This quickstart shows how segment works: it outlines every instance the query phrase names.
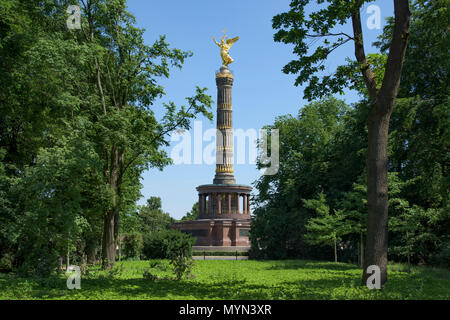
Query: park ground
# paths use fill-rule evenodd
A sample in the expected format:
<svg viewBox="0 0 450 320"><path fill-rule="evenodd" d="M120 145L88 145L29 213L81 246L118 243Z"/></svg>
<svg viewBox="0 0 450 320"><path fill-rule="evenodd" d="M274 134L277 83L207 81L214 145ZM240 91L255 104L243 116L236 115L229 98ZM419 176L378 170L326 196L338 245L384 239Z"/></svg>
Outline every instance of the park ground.
<svg viewBox="0 0 450 320"><path fill-rule="evenodd" d="M427 267L412 267L409 273L407 266L399 264L389 265L389 281L382 290L371 290L360 285L362 270L356 266L351 264L298 260L270 261L235 261L197 260L192 270L194 276L180 281L166 279L155 282L143 277L144 272L150 268L150 261L126 261L117 263L115 268L111 271L100 270L99 266L93 266L81 277L81 290L67 290L65 275L47 279L20 278L10 274L0 274L0 299L57 299L64 300L77 299L81 300L110 299L156 300L171 299L284 299L315 299L439 299L450 300L450 270ZM171 277L167 261L160 261L160 266L156 271L163 277Z"/></svg>

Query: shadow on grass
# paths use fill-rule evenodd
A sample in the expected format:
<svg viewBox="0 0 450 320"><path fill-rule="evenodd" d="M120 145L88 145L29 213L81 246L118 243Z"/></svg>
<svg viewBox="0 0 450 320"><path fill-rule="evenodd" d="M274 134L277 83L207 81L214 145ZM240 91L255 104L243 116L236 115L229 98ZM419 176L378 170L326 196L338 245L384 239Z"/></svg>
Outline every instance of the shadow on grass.
<svg viewBox="0 0 450 320"><path fill-rule="evenodd" d="M161 300L168 299L174 299L178 297L183 297L183 299L239 299L239 289L241 289L243 284L238 282L234 283L227 282L207 283L201 283L190 281L184 281L166 280L154 282L144 279L117 279L113 280L87 279L82 282L82 290L72 292L66 291L65 297L69 299L73 298L78 299L147 299ZM33 297L39 299L57 299L62 297L61 291L55 290L44 290L40 291L33 291ZM266 291L268 287L262 285L250 286L252 290ZM246 299L261 299L261 294L252 294Z"/></svg>
<svg viewBox="0 0 450 320"><path fill-rule="evenodd" d="M263 300L284 299L288 300L301 299L328 299L329 295L325 294L317 293L302 297L304 284L288 283L281 282L275 285L269 285L248 283L244 280L238 281L220 281L212 283L202 283L191 281L183 281L167 280L154 283L148 282L144 279L119 279L113 281L112 286L108 289L112 289L117 297L137 299L152 299L156 300L173 299L179 297L189 300L190 299L211 300L218 299L241 300ZM89 280L84 282L83 291L83 299L96 299L103 296L101 287L105 288L105 284L98 283L98 280ZM51 299L50 295L46 296ZM285 287L289 284L289 288Z"/></svg>
<svg viewBox="0 0 450 320"><path fill-rule="evenodd" d="M266 270L286 270L309 269L318 269L334 271L340 271L355 270L360 268L355 265L346 264L342 263L326 262L320 261L308 261L284 260L279 261L274 261L272 265L266 268Z"/></svg>
<svg viewBox="0 0 450 320"><path fill-rule="evenodd" d="M163 280L156 283L138 276L138 271L129 279L100 277L83 278L81 284L82 290L66 290L66 280L61 278L54 281L36 281L28 279L12 279L8 276L0 276L0 292L3 288L11 290L10 298L23 299L33 298L38 299L152 299L156 300L171 299L228 299L233 300L238 299L259 300L339 299L449 299L449 279L447 270L439 270L435 272L425 269L420 269L410 274L397 270L390 272L387 285L380 291L373 291L361 286L361 274L358 267L347 264L311 261L266 261L267 265L260 266L262 270L290 270L296 270L305 274L303 279L284 278L277 281L269 281L259 280L255 283L248 280L242 275L232 275L227 278L210 278L201 280ZM269 272L266 276L271 276L275 273ZM32 283L25 286L28 280ZM356 270L359 272L344 272Z"/></svg>

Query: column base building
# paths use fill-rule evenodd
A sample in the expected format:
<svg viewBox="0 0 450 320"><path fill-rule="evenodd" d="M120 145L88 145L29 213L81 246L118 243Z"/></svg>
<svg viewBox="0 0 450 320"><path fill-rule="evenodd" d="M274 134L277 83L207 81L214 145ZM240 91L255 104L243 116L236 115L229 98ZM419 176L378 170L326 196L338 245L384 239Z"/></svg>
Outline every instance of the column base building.
<svg viewBox="0 0 450 320"><path fill-rule="evenodd" d="M216 173L212 184L201 185L197 187L198 194L199 212L197 219L193 221L182 222L174 224L172 228L192 235L196 240L194 250L229 251L248 251L250 247L249 233L250 227L250 195L252 187L235 183L233 167L233 140L232 117L232 96L231 91L234 78L228 67L222 66L220 71L216 73L216 82L218 91L217 108L216 168Z"/></svg>

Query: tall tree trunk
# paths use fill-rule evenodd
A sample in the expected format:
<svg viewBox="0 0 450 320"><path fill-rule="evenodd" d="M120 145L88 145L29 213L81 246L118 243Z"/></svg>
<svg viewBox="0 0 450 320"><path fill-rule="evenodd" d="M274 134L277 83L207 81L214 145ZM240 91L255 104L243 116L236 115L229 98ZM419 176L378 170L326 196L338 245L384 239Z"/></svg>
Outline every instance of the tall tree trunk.
<svg viewBox="0 0 450 320"><path fill-rule="evenodd" d="M96 260L96 254L98 246L98 241L97 243L96 239L91 236L87 239L85 250L86 256L87 254L87 263L90 264L94 264Z"/></svg>
<svg viewBox="0 0 450 320"><path fill-rule="evenodd" d="M389 121L391 112L383 113L377 113L377 110L392 110L392 107L384 108L387 106L377 106L373 108L368 120L368 134L367 177L367 189L368 205L367 228L366 253L364 264L364 271L371 265L375 265L379 267L381 272L381 284L383 285L387 280L387 260L388 238L388 187L387 174L388 170L387 166L388 162L387 152ZM367 277L371 275L364 272L365 276L362 280L366 283Z"/></svg>
<svg viewBox="0 0 450 320"><path fill-rule="evenodd" d="M105 269L109 269L113 267L115 262L115 255L116 249L115 251L114 230L114 215L112 211L105 214L104 221L103 235L102 248L102 267Z"/></svg>
<svg viewBox="0 0 450 320"><path fill-rule="evenodd" d="M337 242L338 241L334 240L334 261L337 262Z"/></svg>
<svg viewBox="0 0 450 320"><path fill-rule="evenodd" d="M363 271L362 285L366 285L369 274L366 273L368 266L375 265L379 267L381 272L380 278L382 287L387 280L387 267L388 231L387 227L388 215L388 194L387 171L388 159L387 154L389 122L399 88L404 57L406 52L409 28L410 13L408 0L394 0L394 11L395 21L392 38L381 87L378 87L377 80L366 58L363 40L361 18L359 9L352 14L352 22L355 44L355 56L360 65L362 75L372 102L371 109L367 122L368 126L367 182L367 194L368 206L366 246ZM363 1L357 1L358 8L362 7Z"/></svg>
<svg viewBox="0 0 450 320"><path fill-rule="evenodd" d="M116 249L116 217L118 217L119 206L118 205L118 161L119 155L116 146L112 146L111 151L110 165L109 180L109 185L113 193L111 210L110 208L104 215L104 220L103 241L102 250L103 268L111 268L115 265Z"/></svg>
<svg viewBox="0 0 450 320"><path fill-rule="evenodd" d="M70 255L69 244L67 245L66 260L66 272L70 271L69 270L70 262Z"/></svg>
<svg viewBox="0 0 450 320"><path fill-rule="evenodd" d="M362 267L361 258L361 251L360 249L361 245L360 241L357 241L357 265L360 267Z"/></svg>
<svg viewBox="0 0 450 320"><path fill-rule="evenodd" d="M364 245L363 234L361 231L360 236L360 267L362 268L364 264Z"/></svg>
<svg viewBox="0 0 450 320"><path fill-rule="evenodd" d="M406 232L407 246L408 244L407 255L408 269L408 273L412 272L411 271L411 261L410 257L411 257L410 251L410 247L409 243L410 244L409 234L410 233Z"/></svg>

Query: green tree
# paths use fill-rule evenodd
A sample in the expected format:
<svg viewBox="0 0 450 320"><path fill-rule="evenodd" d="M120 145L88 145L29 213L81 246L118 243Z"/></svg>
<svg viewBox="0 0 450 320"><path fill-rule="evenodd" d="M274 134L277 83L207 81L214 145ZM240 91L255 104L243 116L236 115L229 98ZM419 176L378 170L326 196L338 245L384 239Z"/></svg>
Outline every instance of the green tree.
<svg viewBox="0 0 450 320"><path fill-rule="evenodd" d="M360 266L363 267L364 257L364 237L366 233L367 198L367 189L364 175L360 177L357 182L354 183L352 188L350 191L343 193L342 198L338 206L345 217L345 227L349 234L355 234L358 244L358 261Z"/></svg>
<svg viewBox="0 0 450 320"><path fill-rule="evenodd" d="M95 227L89 225L95 221L94 212L102 206L102 190L89 183L97 178L95 172L100 163L95 153L93 144L86 140L90 124L73 113L79 106L78 92L68 85L82 67L83 52L70 42L64 43L61 31L62 11L49 13L50 2L20 1L7 1L0 4L1 18L1 35L0 46L1 62L0 82L3 89L0 93L0 150L4 179L1 187L4 191L5 199L0 208L4 230L0 230L0 253L15 252L14 264L26 273L47 274L54 270L57 255L68 255L76 246L83 246L85 235L95 232ZM99 201L92 201L86 206L86 199L94 193L98 195ZM91 210L82 211L87 207Z"/></svg>
<svg viewBox="0 0 450 320"><path fill-rule="evenodd" d="M382 82L378 81L365 53L360 10L364 3L371 1L362 0L348 1L335 0L327 2L327 6L306 16L306 10L309 0L292 0L290 12L277 15L273 18L273 28L280 29L275 35L275 41L295 44L294 53L298 55L300 59L292 61L285 66L283 71L287 73L299 74L295 83L297 85L308 83L305 92L305 97L309 99L326 94L341 92L349 79L348 74L339 69L333 76L324 76L321 82L316 74L326 68L323 62L337 48L350 41L354 41L355 56L360 68L370 99L370 112L368 118L367 185L368 201L366 256L364 270L370 265L378 265L381 270L381 282L383 286L387 279L387 234L388 212L387 182L388 160L387 152L389 121L398 91L400 83L402 67L408 40L410 14L408 0L394 0L395 23L391 39ZM318 45L310 55L308 49L308 40L313 38L324 38L324 45ZM352 24L353 35L340 31L334 31L338 25L343 26L349 19ZM363 272L362 283L366 283L367 273Z"/></svg>
<svg viewBox="0 0 450 320"><path fill-rule="evenodd" d="M138 216L140 220L141 231L144 235L158 230L165 230L170 229L170 226L176 221L170 215L162 210L161 198L157 197L151 197L147 200L147 204L138 208Z"/></svg>
<svg viewBox="0 0 450 320"><path fill-rule="evenodd" d="M191 211L187 212L185 216L182 217L181 221L192 221L197 219L199 211L198 208L198 202L196 202L192 207Z"/></svg>
<svg viewBox="0 0 450 320"><path fill-rule="evenodd" d="M345 217L342 211L337 210L331 215L329 206L326 203L325 195L321 192L316 199L308 199L310 200L303 199L304 207L314 211L317 215L307 220L306 227L307 233L305 238L310 244L329 245L334 248L334 261L338 262L337 246L338 242L342 241L342 236L350 231L344 227L343 221Z"/></svg>
<svg viewBox="0 0 450 320"><path fill-rule="evenodd" d="M449 91L449 85L447 80L449 77L450 63L448 59L448 49L450 41L447 35L450 27L449 14L449 5L447 0L415 0L411 2L411 14L410 35L408 41L408 46L405 58L399 93L399 97L410 97L419 96L423 99L437 98L439 97L447 99ZM389 18L381 36L375 45L378 46L383 54L387 54L393 34L395 22L393 18Z"/></svg>
<svg viewBox="0 0 450 320"><path fill-rule="evenodd" d="M185 257L191 257L192 253L192 247L195 241L196 240L189 235L176 230L159 230L148 234L144 235L144 243L143 254L148 259L171 259L173 255L177 256L181 253Z"/></svg>
<svg viewBox="0 0 450 320"><path fill-rule="evenodd" d="M81 1L82 13L81 30L67 30L67 6L74 1L25 1L7 0L0 4L0 54L0 83L3 89L0 93L0 149L2 182L0 188L5 197L0 209L5 228L0 228L0 254L11 251L21 253L16 262L21 265L33 250L33 240L37 245L46 238L40 231L49 228L57 239L49 241L41 248L51 256L47 261L74 249L80 256L84 250L93 260L98 244L103 243L104 268L114 265L120 216L132 212L140 195L140 177L142 172L152 166L161 169L171 162L162 148L169 144L168 135L172 130L189 128L191 119L201 114L212 117L209 111L211 98L205 94L205 89L198 88L192 97L187 98L187 104L178 108L171 102L163 106L166 111L161 120L155 117L155 100L165 94L158 82L159 78L168 78L171 67L179 68L191 53L171 48L163 36L150 47L143 42L143 30L136 28L134 19L126 10L126 2L121 0L93 0ZM67 224L59 224L58 215L52 215L57 210L65 210ZM83 221L83 228L75 229L73 221ZM35 227L23 225L31 221L39 221ZM53 168L61 174L53 174L46 168ZM44 190L37 192L43 184ZM31 190L30 197L24 195Z"/></svg>
<svg viewBox="0 0 450 320"><path fill-rule="evenodd" d="M330 206L334 206L339 201L341 192L350 190L352 184L364 169L364 164L359 159L365 155L360 152L362 143L355 138L363 135L365 129L360 127L355 119L356 112L351 111L344 102L331 97L328 97L303 107L296 118L290 115L278 117L269 129L275 128L279 130L280 140L280 147L279 151L280 165L278 173L274 175L261 176L254 185L258 191L254 203L256 207L253 213L251 238L253 249L253 253L272 258L313 258L328 259L327 255L305 243L303 235L306 233L305 224L311 214L310 210L306 210L301 199L311 199L323 190L329 200Z"/></svg>
<svg viewBox="0 0 450 320"><path fill-rule="evenodd" d="M81 30L72 32L74 39L89 50L89 56L86 61L87 75L93 88L92 97L94 107L90 111L94 117L97 133L96 137L98 154L103 158L103 183L108 186L111 197L111 203L104 212L103 245L102 253L105 269L113 266L115 259L115 249L119 227L119 214L125 203L127 194L123 192L125 188L137 188L142 171L151 167L162 168L170 163L168 156L160 148L168 143L167 134L177 129L190 127L190 120L202 113L211 119L211 115L208 111L212 99L204 93L205 89L197 88L195 96L187 98L188 106L177 109L173 103L165 104L166 113L161 121L157 121L150 107L156 99L164 94L163 88L155 82L158 77L169 77L169 66L181 67L184 61L191 53L175 49L171 49L163 36L151 46L144 44L143 30L135 27L135 19L126 9L126 0L87 0L81 2L83 11Z"/></svg>

